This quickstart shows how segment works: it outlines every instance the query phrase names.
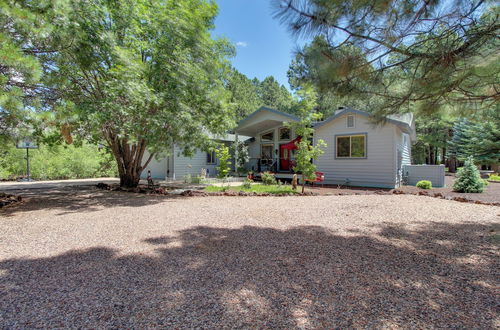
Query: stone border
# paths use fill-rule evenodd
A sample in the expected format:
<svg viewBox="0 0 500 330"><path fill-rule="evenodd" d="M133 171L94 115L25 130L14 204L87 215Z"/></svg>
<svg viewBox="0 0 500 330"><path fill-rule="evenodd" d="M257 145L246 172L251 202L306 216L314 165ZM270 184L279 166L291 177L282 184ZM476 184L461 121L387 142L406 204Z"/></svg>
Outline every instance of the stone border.
<svg viewBox="0 0 500 330"><path fill-rule="evenodd" d="M22 198L21 196L11 195L13 194L1 193L0 191L0 210L1 208L9 206L13 204L21 203L23 199Z"/></svg>

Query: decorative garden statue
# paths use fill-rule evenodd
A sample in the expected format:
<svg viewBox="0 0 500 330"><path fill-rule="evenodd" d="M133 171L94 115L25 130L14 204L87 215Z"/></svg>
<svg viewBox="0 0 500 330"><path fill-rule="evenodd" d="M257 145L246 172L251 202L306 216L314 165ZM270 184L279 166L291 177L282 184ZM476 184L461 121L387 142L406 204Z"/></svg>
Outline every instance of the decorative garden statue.
<svg viewBox="0 0 500 330"><path fill-rule="evenodd" d="M295 190L297 189L297 174L293 174L292 181L292 189Z"/></svg>
<svg viewBox="0 0 500 330"><path fill-rule="evenodd" d="M148 184L148 188L152 189L153 187L154 189L154 183L153 179L151 175L151 171L149 170L148 169L147 180Z"/></svg>

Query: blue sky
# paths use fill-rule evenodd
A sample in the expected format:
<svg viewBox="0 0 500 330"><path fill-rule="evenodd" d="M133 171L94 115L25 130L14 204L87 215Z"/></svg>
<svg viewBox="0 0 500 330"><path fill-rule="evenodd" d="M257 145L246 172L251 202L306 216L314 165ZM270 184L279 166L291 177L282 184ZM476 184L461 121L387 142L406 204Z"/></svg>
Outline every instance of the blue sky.
<svg viewBox="0 0 500 330"><path fill-rule="evenodd" d="M279 82L289 88L288 80L286 74L297 43L284 26L272 17L271 5L269 0L217 0L219 8L219 14L215 22L216 26L213 36L225 36L236 45L237 54L233 61L234 67L251 79L255 77L261 80L270 75L274 76Z"/></svg>

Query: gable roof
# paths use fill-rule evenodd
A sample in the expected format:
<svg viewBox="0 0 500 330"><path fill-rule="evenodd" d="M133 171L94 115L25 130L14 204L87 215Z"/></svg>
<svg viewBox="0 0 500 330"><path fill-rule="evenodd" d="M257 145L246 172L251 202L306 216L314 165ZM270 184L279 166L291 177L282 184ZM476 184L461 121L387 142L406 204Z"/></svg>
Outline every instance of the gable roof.
<svg viewBox="0 0 500 330"><path fill-rule="evenodd" d="M238 127L258 114L265 111L284 116L289 118L294 121L298 121L301 120L297 117L293 115L264 106L263 106L245 118L238 122Z"/></svg>
<svg viewBox="0 0 500 330"><path fill-rule="evenodd" d="M411 135L414 131L413 114L409 113L408 114L398 115L390 115L386 117L386 122L393 124L401 128L402 131ZM333 115L328 118L324 121L316 123L313 128L318 128L348 113L357 114L368 117L372 117L373 115L367 112L351 108L345 107L344 106L343 110L338 111Z"/></svg>

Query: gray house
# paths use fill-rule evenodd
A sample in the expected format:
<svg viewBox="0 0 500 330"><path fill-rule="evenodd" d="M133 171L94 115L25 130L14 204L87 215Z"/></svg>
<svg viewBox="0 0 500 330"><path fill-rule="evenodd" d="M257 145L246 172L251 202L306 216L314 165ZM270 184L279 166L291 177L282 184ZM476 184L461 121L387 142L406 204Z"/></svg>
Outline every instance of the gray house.
<svg viewBox="0 0 500 330"><path fill-rule="evenodd" d="M416 139L413 115L391 116L382 124L374 124L369 113L349 108L344 108L336 111L334 115L314 125L314 140L323 139L327 144L324 154L314 161L319 172L324 172L325 184L346 184L354 186L389 188L397 187L402 184L403 166L411 164L411 145ZM271 171L279 178L288 179L293 176L295 142L300 138L291 130L285 126L284 122L298 121L298 117L270 108L262 107L238 123L233 134L217 138L220 142L231 143L236 140L245 141L249 149L250 160L246 165L246 169L255 172L257 176L264 171ZM216 174L217 159L214 154L199 150L193 157L181 156L179 147L175 146L168 158L152 161L148 167L155 178L180 180L187 174L198 175L202 168L208 169L211 177Z"/></svg>
<svg viewBox="0 0 500 330"><path fill-rule="evenodd" d="M393 188L398 186L402 183L403 166L411 163L411 145L416 139L413 115L393 116L388 117L384 124L374 124L370 114L366 112L344 107L327 119L314 125L314 140L323 139L327 144L324 154L314 161L319 172L324 172L325 184L346 184L354 186ZM248 143L251 160L247 165L248 169L256 172L271 171L275 173L277 178L289 178L293 175L294 155L294 142L298 137L288 128L284 126L283 122L297 121L298 117L266 107L262 107L239 123L235 133L253 137Z"/></svg>

